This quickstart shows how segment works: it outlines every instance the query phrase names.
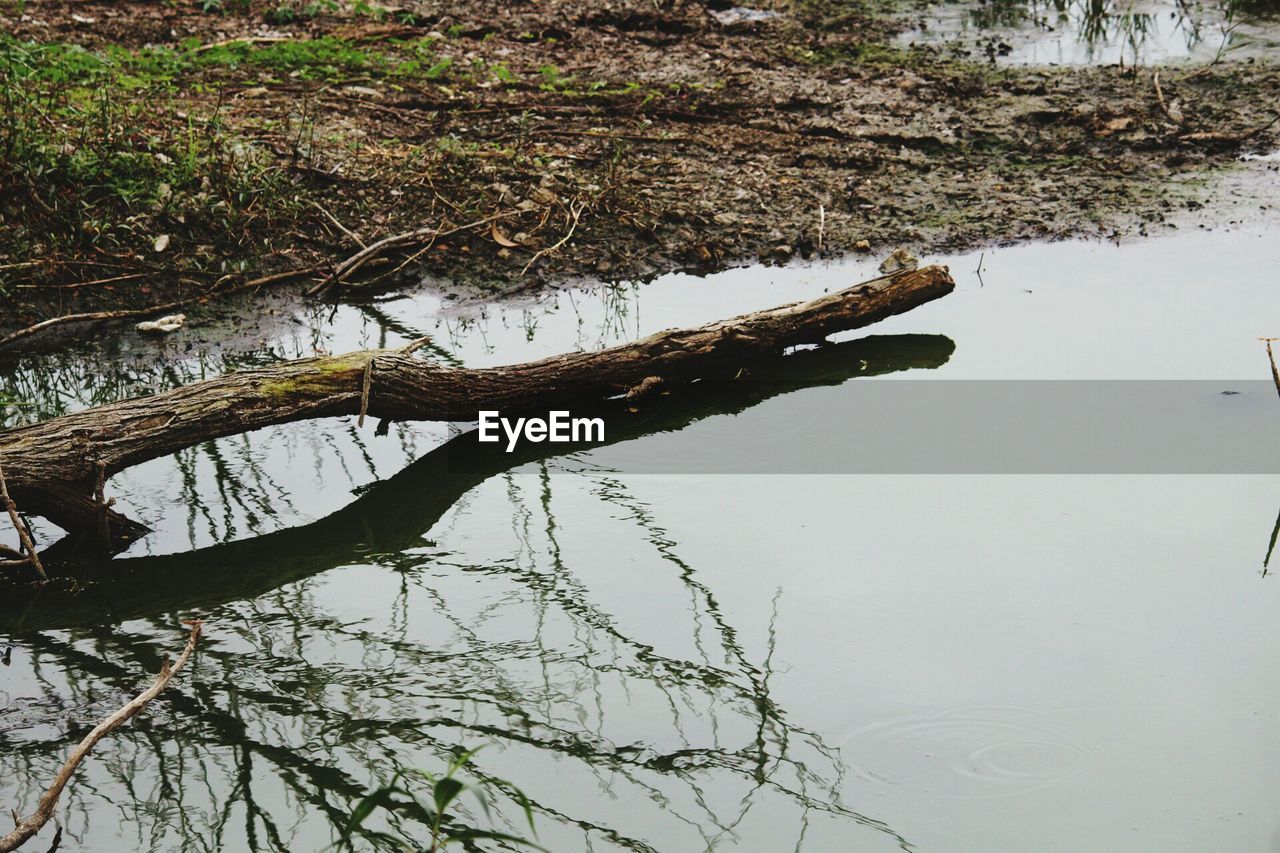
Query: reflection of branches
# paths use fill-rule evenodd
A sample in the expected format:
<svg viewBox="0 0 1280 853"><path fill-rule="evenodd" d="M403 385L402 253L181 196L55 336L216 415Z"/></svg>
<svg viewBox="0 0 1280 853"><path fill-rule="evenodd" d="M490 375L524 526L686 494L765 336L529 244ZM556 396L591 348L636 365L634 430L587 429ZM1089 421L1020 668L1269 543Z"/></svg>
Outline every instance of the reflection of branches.
<svg viewBox="0 0 1280 853"><path fill-rule="evenodd" d="M769 625L768 650L763 665L758 668L751 663L737 638L737 633L724 616L711 590L699 581L693 568L676 553L676 544L656 522L650 508L628 494L624 484L615 479L605 479L596 493L602 500L625 509L627 518L635 522L662 559L674 567L681 581L695 598L693 624L700 625L697 614L705 614L718 629L719 641L726 654L726 665L743 680L738 697L759 716L754 743L736 755L736 769L754 779L756 786L743 797L736 817L724 824L717 821L697 786L690 781L699 801L720 830L715 836L703 836L709 849L720 836L731 833L745 816L755 791L764 787L776 788L810 809L839 813L864 825L884 831L889 829L879 822L842 808L837 800L842 774L838 753L824 745L818 734L787 724L782 711L771 700L768 686L776 639L777 595L774 600L774 613ZM831 764L836 774L835 779L825 779L789 753L793 736L803 739L804 745ZM777 778L784 768L795 781L796 788L789 788ZM812 784L827 795L822 799L811 797L807 790ZM904 847L905 840L891 832Z"/></svg>
<svg viewBox="0 0 1280 853"><path fill-rule="evenodd" d="M777 602L763 661L752 661L731 618L648 506L610 475L553 476L547 463L564 449L527 443L511 454L462 436L319 523L181 555L126 559L71 570L84 591L52 583L38 598L16 594L0 600L0 618L31 657L29 687L80 715L123 688L177 614L197 608L220 625L217 641L207 644L192 684L165 697L175 716L160 712L130 731L70 804L79 826L100 836L108 809L137 831L141 849L319 849L332 839L363 790L407 767L431 767L463 744L497 742L481 756L520 783L559 840L552 848L672 849L671 833L692 833L707 846L747 834L750 814L804 828L815 816L863 827L907 846L890 828L840 803L840 757L815 734L792 723L771 694ZM945 361L953 346L944 338L910 336L856 341L797 354L753 371L753 380L676 390L609 436L614 441L667 429L814 384ZM616 534L637 540L627 553L653 553L669 571L656 573L652 583L676 583L687 610L669 609L659 637L627 627L629 615L604 608L568 543L593 512L604 513ZM0 714L0 796L41 776L68 736L52 730L26 740L8 737ZM567 519L552 484L582 482L591 498ZM427 819L411 802L396 802L387 822L410 834ZM581 794L590 787L627 803L626 820L594 808L601 798ZM506 535L483 522L491 500L514 526ZM697 640L692 655L670 650L681 623ZM505 472L533 461L540 475L520 482ZM346 606L354 589L361 598L358 619ZM483 536L469 537L468 524L483 524Z"/></svg>
<svg viewBox="0 0 1280 853"><path fill-rule="evenodd" d="M22 819L14 812L15 828L8 834L0 838L0 850L11 851L21 846L38 832L53 816L58 800L80 764L101 740L138 714L167 687L172 678L184 667L194 651L201 633L202 623L197 620L192 626L186 646L173 663L166 654L156 679L149 687L93 727L73 750L61 767L33 813ZM62 833L60 826L53 839L52 850L58 848Z"/></svg>
<svg viewBox="0 0 1280 853"><path fill-rule="evenodd" d="M153 393L240 369L267 364L311 353L297 350L277 352L269 349L242 353L223 352L217 353L195 352L178 359L171 355L158 358L152 349L123 353L118 343L92 355L74 349L64 352L25 355L5 365L0 374L0 398L12 399L24 405L1 409L5 418L0 428L43 420L69 412Z"/></svg>
<svg viewBox="0 0 1280 853"><path fill-rule="evenodd" d="M385 335L388 331L396 333L406 340L417 341L425 341L422 345L423 349L432 359L451 366L461 366L462 362L453 352L437 344L422 330L408 325L391 317L374 303L362 302L354 302L353 307L374 322L382 334L375 346L366 348L385 348L389 346Z"/></svg>
<svg viewBox="0 0 1280 853"><path fill-rule="evenodd" d="M1080 42L1087 48L1089 59L1095 60L1102 49L1112 44L1120 44L1122 59L1126 48L1136 66L1143 57L1143 50L1158 34L1157 18L1152 13L1135 11L1132 4L1103 0L984 0L969 12L970 21L979 29L1012 28L1030 23L1047 30L1074 28ZM1218 62L1231 43L1240 24L1240 13L1259 15L1275 10L1276 0L1225 0L1213 3L1203 3L1192 0L1175 0L1172 13L1173 25L1189 53L1204 42L1206 25L1213 24L1222 32L1222 41L1212 62Z"/></svg>

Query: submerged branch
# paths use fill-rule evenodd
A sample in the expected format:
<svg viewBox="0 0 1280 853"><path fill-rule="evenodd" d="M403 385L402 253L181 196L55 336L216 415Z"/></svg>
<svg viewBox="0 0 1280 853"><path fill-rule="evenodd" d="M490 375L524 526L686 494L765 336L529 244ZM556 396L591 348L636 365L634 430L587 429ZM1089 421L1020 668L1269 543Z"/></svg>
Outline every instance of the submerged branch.
<svg viewBox="0 0 1280 853"><path fill-rule="evenodd" d="M176 661L171 666L167 654L155 680L149 688L99 723L77 746L60 769L54 781L41 799L33 815L18 820L15 829L0 839L0 853L8 853L19 848L39 831L52 817L59 798L78 766L98 742L140 712L165 689L176 674L186 663L194 651L203 626L202 621L196 620L192 625L186 645Z"/></svg>

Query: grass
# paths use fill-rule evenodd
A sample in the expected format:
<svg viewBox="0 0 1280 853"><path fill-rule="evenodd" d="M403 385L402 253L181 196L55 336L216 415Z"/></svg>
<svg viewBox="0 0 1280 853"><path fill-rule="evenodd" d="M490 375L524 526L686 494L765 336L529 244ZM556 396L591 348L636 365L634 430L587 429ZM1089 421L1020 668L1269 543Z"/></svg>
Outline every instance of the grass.
<svg viewBox="0 0 1280 853"><path fill-rule="evenodd" d="M164 269L169 284L185 275L206 281L260 266L266 254L298 250L297 235L316 233L317 205L356 220L380 216L388 197L359 191L362 185L380 186L377 169L472 185L493 169L494 157L506 158L512 168L541 168L542 163L523 159L520 144L456 140L446 134L405 144L392 136L353 134L310 101L309 91L355 82L393 93L409 87L436 89L445 100L466 102L469 88L543 90L565 98L629 100L643 109L656 100L685 97L679 88L579 80L550 66L517 70L485 60L458 61L443 50L439 35L368 43L332 36L263 43L236 42L207 46L192 38L173 46L133 48L109 45L93 51L71 44L24 41L0 34L0 224L6 237L0 244L0 296L13 293L13 283L86 281L112 276L98 268L109 264L116 272ZM347 166L341 182L318 177L317 157ZM478 199L463 197L452 201L459 215L468 215ZM274 94L276 86L290 89L287 99ZM257 97L243 97L247 90L261 87Z"/></svg>
<svg viewBox="0 0 1280 853"><path fill-rule="evenodd" d="M458 774L467 769L478 749L458 753L449 763L443 776L420 770L401 770L387 783L377 788L357 802L343 830L339 848L354 850L353 836L360 834L377 844L386 844L397 849L419 849L434 852L455 844L474 850L475 841L494 841L525 848L544 850L532 841L506 833L456 825L450 810L457 811L455 804L462 793L468 791L473 794L487 816L492 817L490 806L491 792L509 793L521 807L530 829L535 831L531 804L522 791L510 783L491 777L464 783ZM397 823L398 835L363 828L363 823L379 809L392 813L408 806L423 821L428 834L425 845ZM430 785L431 802L423 802L414 789L414 782Z"/></svg>
<svg viewBox="0 0 1280 853"><path fill-rule="evenodd" d="M152 57L128 56L116 50L97 55L69 45L27 43L0 36L0 194L6 201L0 212L10 222L4 251L9 263L53 253L125 253L141 251L163 233L180 230L188 239L216 244L235 239L264 214L276 217L289 212L288 186L278 166L258 148L228 131L218 99L204 115L183 110L175 98L171 72Z"/></svg>
<svg viewBox="0 0 1280 853"><path fill-rule="evenodd" d="M0 245L0 294L8 290L4 270L31 260L109 255L127 266L150 260L180 273L183 269L222 274L253 263L255 251L266 249L261 235L286 233L313 214L308 199L330 188L308 186L293 167L308 164L316 145L314 112L305 98L293 99L272 118L234 117L225 92L287 80L323 81L382 78L439 83L459 77L449 59L435 54L433 38L391 44L380 50L335 37L262 44L234 43L205 48L195 39L173 47L125 48L111 45L95 52L70 44L29 42L0 34L0 215L7 237ZM163 259L154 250L157 236L175 235Z"/></svg>

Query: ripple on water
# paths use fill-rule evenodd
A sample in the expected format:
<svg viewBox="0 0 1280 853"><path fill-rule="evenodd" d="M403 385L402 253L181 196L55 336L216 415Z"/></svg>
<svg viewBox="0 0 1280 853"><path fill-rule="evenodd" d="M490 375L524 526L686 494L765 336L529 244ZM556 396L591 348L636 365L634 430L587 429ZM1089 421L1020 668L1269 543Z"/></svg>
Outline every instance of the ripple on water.
<svg viewBox="0 0 1280 853"><path fill-rule="evenodd" d="M1092 750L1056 726L1050 714L1033 708L1005 705L967 705L907 714L866 725L851 732L842 743L845 759L861 778L878 784L918 788L935 798L970 799L1015 796L1042 790L1085 772L1094 759Z"/></svg>

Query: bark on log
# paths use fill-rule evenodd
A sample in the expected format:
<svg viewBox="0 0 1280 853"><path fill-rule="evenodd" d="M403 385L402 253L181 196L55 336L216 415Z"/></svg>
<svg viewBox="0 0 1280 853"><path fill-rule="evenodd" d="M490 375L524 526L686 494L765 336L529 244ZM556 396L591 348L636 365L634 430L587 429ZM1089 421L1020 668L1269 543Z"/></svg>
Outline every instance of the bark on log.
<svg viewBox="0 0 1280 853"><path fill-rule="evenodd" d="M670 381L694 378L731 365L740 365L798 344L820 342L833 333L862 327L948 294L955 286L945 267L931 266L886 276L806 302L795 303L694 328L661 332L635 342L594 352L572 353L518 365L480 369L452 368L414 358L409 351L378 350L299 360L235 373L152 396L123 401L0 432L0 459L12 494L25 512L40 514L69 532L96 532L104 511L94 497L101 470L106 478L132 466L209 440L303 419L362 414L393 420L474 421L479 410L497 410L510 417L624 393L652 375ZM108 509L108 525L119 542L130 541L146 529Z"/></svg>

